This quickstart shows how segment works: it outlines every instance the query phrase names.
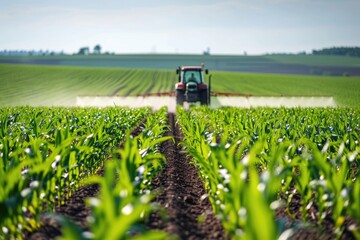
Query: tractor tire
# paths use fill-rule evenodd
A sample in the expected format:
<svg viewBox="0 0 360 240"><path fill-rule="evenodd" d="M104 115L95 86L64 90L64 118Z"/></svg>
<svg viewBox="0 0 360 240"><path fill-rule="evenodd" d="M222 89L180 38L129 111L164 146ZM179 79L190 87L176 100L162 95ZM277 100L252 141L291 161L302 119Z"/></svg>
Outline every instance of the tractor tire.
<svg viewBox="0 0 360 240"><path fill-rule="evenodd" d="M209 92L205 91L201 93L201 96L200 101L201 105L209 105L208 98L208 93Z"/></svg>
<svg viewBox="0 0 360 240"><path fill-rule="evenodd" d="M185 96L184 98L184 93L180 91L177 91L176 94L176 104L179 105L183 106L184 100Z"/></svg>

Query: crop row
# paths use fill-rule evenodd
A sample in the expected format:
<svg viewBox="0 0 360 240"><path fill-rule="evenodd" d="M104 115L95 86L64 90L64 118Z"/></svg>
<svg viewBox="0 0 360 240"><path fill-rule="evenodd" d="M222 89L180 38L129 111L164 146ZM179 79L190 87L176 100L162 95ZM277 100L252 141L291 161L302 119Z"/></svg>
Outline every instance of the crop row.
<svg viewBox="0 0 360 240"><path fill-rule="evenodd" d="M206 108L195 108L187 112L178 107L178 120L185 135L184 144L189 154L193 156L195 165L197 166L215 212L220 218L227 233L235 239L274 239L291 236L309 222L312 229L326 230L330 236L338 238L349 232L358 238L360 233L360 171L360 144L360 111L352 109L323 109L319 108L305 109L300 108L290 109L272 109L268 108L246 109L225 108L214 110ZM326 223L330 222L330 229Z"/></svg>
<svg viewBox="0 0 360 240"><path fill-rule="evenodd" d="M154 195L151 191L151 182L153 178L162 168L166 160L159 150L160 143L171 138L163 136L167 128L166 109L162 108L157 112L152 115L149 115L140 134L134 138L128 135L122 149L114 149L112 160L105 163L105 167L104 176L92 176L86 180L86 184L91 184L95 183L100 185L100 192L97 197L88 199L88 203L92 210L92 214L88 221L90 232L82 232L79 227L64 219L59 219L63 226L63 234L62 239L72 239L76 240L95 239L165 239L168 237L167 233L158 231L145 230L142 225L151 212L158 209L157 205L151 203Z"/></svg>
<svg viewBox="0 0 360 240"><path fill-rule="evenodd" d="M16 107L18 108L2 108L0 113L0 221L0 239L12 237L21 238L24 231L32 231L40 226L40 215L45 211L53 211L56 205L61 205L65 199L75 192L79 186L91 181L100 183L104 181L111 181L111 169L121 168L124 173L135 175L134 171L130 171L129 167L140 167L144 180L139 182L144 190L148 179L152 175L153 169L157 169L162 165L155 160L162 158L156 154L156 145L162 139L154 141L164 130L163 124L159 126L160 117L164 118L165 114L164 109L153 117L149 108L137 109L113 108L101 109L49 108ZM149 118L141 135L134 141L127 133L146 117ZM118 155L130 161L115 161L105 168L105 177L94 177L100 168L104 167L104 160L109 158L110 155L116 160ZM150 162L145 164L137 150L140 145L142 156ZM126 138L124 150L119 150L120 145ZM129 189L125 195L130 196L133 190ZM119 186L126 183L122 177ZM102 195L106 194L106 190L102 188ZM120 167L121 163L127 165ZM134 180L130 177L128 181ZM139 180L139 175L135 180ZM91 180L87 180L89 176Z"/></svg>

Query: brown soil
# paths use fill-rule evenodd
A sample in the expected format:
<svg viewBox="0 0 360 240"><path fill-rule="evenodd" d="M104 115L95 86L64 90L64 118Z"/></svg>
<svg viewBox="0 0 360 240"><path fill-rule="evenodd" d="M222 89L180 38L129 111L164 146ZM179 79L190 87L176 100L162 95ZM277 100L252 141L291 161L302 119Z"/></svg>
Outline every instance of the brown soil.
<svg viewBox="0 0 360 240"><path fill-rule="evenodd" d="M56 214L64 216L71 220L78 225L84 230L88 230L87 220L86 219L90 214L90 208L86 206L85 202L86 198L90 197L94 197L98 194L100 189L98 185L91 185L82 187L68 199L66 200L64 205L60 206L55 209ZM47 216L45 212L44 215L41 217L42 227L36 231L31 233L25 231L25 239L38 240L42 240L53 239L56 237L61 236L61 227L53 217Z"/></svg>
<svg viewBox="0 0 360 240"><path fill-rule="evenodd" d="M178 144L183 137L178 125L175 124L174 114L170 113L168 116L170 129L168 134L174 136L175 143L171 141L165 142L162 147L162 153L166 156L167 162L164 170L156 177L152 183L153 189L161 194L156 197L156 202L162 206L166 211L167 219L162 218L160 213L151 214L148 224L149 228L164 230L170 233L175 234L182 239L226 239L225 233L220 221L216 218L212 212L212 208L208 198L204 198L206 192L201 181L197 175L197 171L194 166L190 164L190 160L182 150ZM203 218L203 222L198 220Z"/></svg>
<svg viewBox="0 0 360 240"><path fill-rule="evenodd" d="M329 213L319 228L316 217L318 211L317 207L313 205L309 208L307 221L305 224L301 218L300 208L301 204L301 198L300 194L296 193L291 200L289 204L289 210L293 218L289 217L289 215L285 208L285 206L277 209L276 212L276 218L284 221L286 228L294 228L294 234L289 238L293 240L308 239L336 239L336 234L334 233L335 225L334 221L331 218ZM354 220L347 217L344 224L344 228L342 233L339 239L346 240L356 239L355 238L351 231L348 230L349 226L356 223ZM282 193L280 197L285 202L285 197Z"/></svg>

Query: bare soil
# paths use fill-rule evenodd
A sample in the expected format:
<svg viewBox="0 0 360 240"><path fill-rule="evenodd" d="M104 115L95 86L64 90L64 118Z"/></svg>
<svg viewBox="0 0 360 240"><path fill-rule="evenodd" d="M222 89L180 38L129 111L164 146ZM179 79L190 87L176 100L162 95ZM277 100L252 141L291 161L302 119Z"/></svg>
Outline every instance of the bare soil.
<svg viewBox="0 0 360 240"><path fill-rule="evenodd" d="M91 214L90 207L86 206L85 202L86 198L91 197L95 197L99 192L99 185L91 185L82 187L68 199L66 200L65 204L55 208L55 212L56 214L64 216L71 220L78 225L85 231L88 230L88 226L86 218ZM29 233L30 232L25 232L25 239L38 240L42 240L53 239L57 237L61 236L61 227L57 221L51 216L48 216L45 212L41 218L42 226L37 231Z"/></svg>
<svg viewBox="0 0 360 240"><path fill-rule="evenodd" d="M170 129L168 134L174 137L175 142L169 141L165 142L162 147L162 153L166 156L167 162L165 168L162 173L157 176L152 183L153 189L161 194L157 195L156 202L167 211L167 219L163 219L160 213L151 214L148 224L150 228L155 229L164 230L170 233L175 234L182 239L226 239L224 230L220 222L213 214L211 205L208 199L202 183L198 176L195 167L189 163L191 160L181 149L179 145L183 136L177 124L175 124L174 114L168 114Z"/></svg>
<svg viewBox="0 0 360 240"><path fill-rule="evenodd" d="M301 203L301 198L300 194L296 193L291 200L289 204L289 210L292 217L291 219L287 210L286 212L285 206L280 208L276 209L276 219L284 221L286 228L294 228L294 234L290 238L291 240L312 239L323 239L321 240L330 239L336 239L337 237L334 231L335 227L335 222L331 219L330 214L327 215L323 221L321 227L318 226L316 218L318 211L317 206L313 205L308 210L309 217L307 218L307 222L304 223L301 217L300 211ZM344 224L344 229L339 239L345 240L349 240L356 239L352 232L348 230L349 226L356 223L354 220L347 217ZM285 201L285 196L281 194L280 198Z"/></svg>

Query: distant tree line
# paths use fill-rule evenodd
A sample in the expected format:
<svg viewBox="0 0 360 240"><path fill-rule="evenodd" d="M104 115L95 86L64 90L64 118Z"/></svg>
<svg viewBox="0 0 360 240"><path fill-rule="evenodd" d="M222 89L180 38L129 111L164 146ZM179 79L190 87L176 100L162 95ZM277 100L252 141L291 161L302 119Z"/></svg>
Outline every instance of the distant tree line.
<svg viewBox="0 0 360 240"><path fill-rule="evenodd" d="M294 53L288 52L281 52L269 53L265 53L265 56L287 56L302 55L308 55L305 51L301 51L301 52ZM247 54L245 51L244 53L245 57Z"/></svg>
<svg viewBox="0 0 360 240"><path fill-rule="evenodd" d="M345 56L360 57L360 47L334 47L330 48L326 48L319 50L313 50L312 53L314 55L332 55Z"/></svg>
<svg viewBox="0 0 360 240"><path fill-rule="evenodd" d="M329 48L325 48L318 50L314 50L310 53L303 51L295 53L277 52L279 53L266 53L265 56L288 55L330 55L345 56L360 57L360 47L333 47ZM68 55L62 51L60 52L45 50L2 50L0 52L0 56L43 56L64 55ZM78 52L73 53L72 55L98 55L102 54L107 55L114 55L115 53L106 52L102 52L102 47L98 44L93 47L92 52L89 47L81 47ZM208 47L201 53L204 55L210 55L210 48ZM245 51L244 53L245 57L247 54Z"/></svg>
<svg viewBox="0 0 360 240"><path fill-rule="evenodd" d="M0 50L0 56L42 56L69 55L64 53L64 51L58 52L46 50ZM102 53L101 49L102 49L100 45L98 44L94 46L93 51L91 51L89 47L81 47L78 52L72 54L75 55L87 55L91 54L95 55L104 54L108 55L113 53L106 52Z"/></svg>
<svg viewBox="0 0 360 240"><path fill-rule="evenodd" d="M112 53L106 52L102 53L101 50L102 49L100 45L98 44L96 45L95 45L92 52L91 52L89 47L81 47L77 53L75 54L78 55L88 55L90 54L97 55L103 54L108 55Z"/></svg>
<svg viewBox="0 0 360 240"><path fill-rule="evenodd" d="M50 56L61 55L65 55L63 51L59 52L44 50L46 51L40 50L29 50L31 51L25 50L4 50L0 51L0 56Z"/></svg>
<svg viewBox="0 0 360 240"><path fill-rule="evenodd" d="M90 53L90 48L88 47L84 47L80 48L77 54L80 55L89 55ZM93 49L93 54L101 54L101 47L98 43Z"/></svg>

